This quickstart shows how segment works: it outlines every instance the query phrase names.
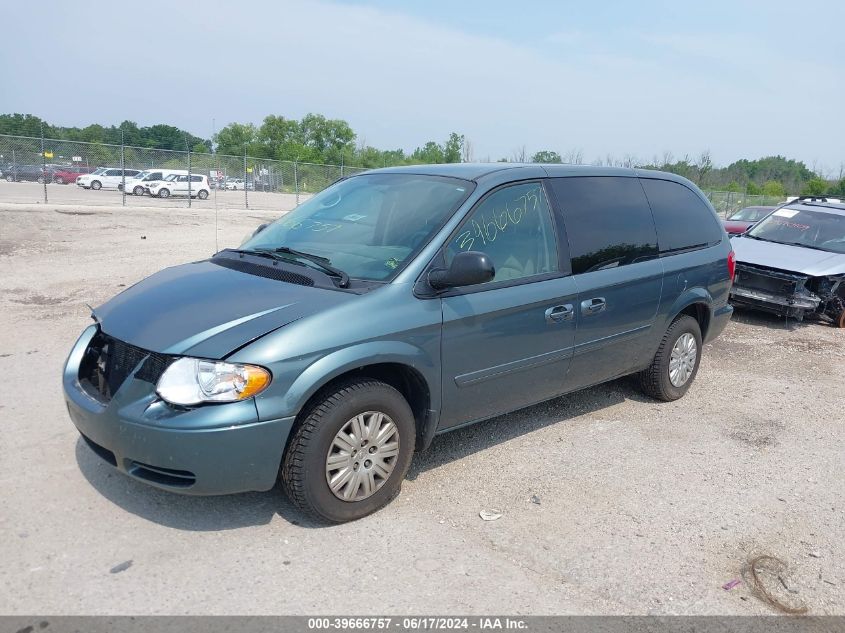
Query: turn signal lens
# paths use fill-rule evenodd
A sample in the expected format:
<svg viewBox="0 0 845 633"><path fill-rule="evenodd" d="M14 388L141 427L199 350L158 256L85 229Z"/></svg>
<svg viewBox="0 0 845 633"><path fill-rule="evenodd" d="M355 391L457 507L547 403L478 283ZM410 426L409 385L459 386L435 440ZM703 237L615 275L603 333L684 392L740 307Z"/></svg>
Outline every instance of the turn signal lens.
<svg viewBox="0 0 845 633"><path fill-rule="evenodd" d="M271 382L270 371L258 366L184 357L175 361L166 369L157 384L157 393L161 398L170 403L180 405L191 405L209 402L231 402L243 400L255 396L266 388Z"/></svg>

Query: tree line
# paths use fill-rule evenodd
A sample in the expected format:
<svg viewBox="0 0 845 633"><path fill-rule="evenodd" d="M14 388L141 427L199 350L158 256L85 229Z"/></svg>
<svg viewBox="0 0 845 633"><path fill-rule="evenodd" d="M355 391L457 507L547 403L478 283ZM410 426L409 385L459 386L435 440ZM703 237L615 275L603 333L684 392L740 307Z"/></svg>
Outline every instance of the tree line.
<svg viewBox="0 0 845 633"><path fill-rule="evenodd" d="M0 134L38 137L43 131L44 137L62 140L117 144L182 151L207 152L276 160L373 168L412 164L471 162L476 159L472 142L463 135L453 131L442 143L431 139L408 153L401 148L384 150L371 146L353 130L349 123L341 119L330 119L320 114L310 113L298 119L269 114L260 125L233 122L225 126L210 139L204 139L174 126L162 124L143 127L129 120L115 126L93 124L82 128L52 125L32 114L0 114ZM630 154L620 157L608 156L591 160L589 164L659 169L686 177L705 189L779 197L789 194L845 195L845 162L836 175L818 173L803 162L781 156L770 156L754 160L740 159L724 167L715 167L708 150L696 156L675 157L669 152L644 161ZM572 150L563 154L553 150L542 150L530 155L523 145L497 161L582 164L586 163L583 150ZM482 162L492 162L488 155Z"/></svg>

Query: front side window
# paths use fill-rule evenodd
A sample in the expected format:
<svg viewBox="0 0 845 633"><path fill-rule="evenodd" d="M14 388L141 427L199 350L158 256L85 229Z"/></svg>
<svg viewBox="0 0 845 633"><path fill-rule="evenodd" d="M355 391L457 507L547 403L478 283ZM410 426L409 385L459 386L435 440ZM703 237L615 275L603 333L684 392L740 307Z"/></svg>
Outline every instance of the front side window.
<svg viewBox="0 0 845 633"><path fill-rule="evenodd" d="M457 209L475 187L470 182L452 178L410 174L364 174L340 181L322 191L260 232L240 247L246 250L274 249L284 247L326 258L331 265L344 271L352 278L380 281L389 279L403 267Z"/></svg>
<svg viewBox="0 0 845 633"><path fill-rule="evenodd" d="M658 256L657 238L650 208L637 179L625 177L571 177L552 179L552 187L562 209L571 253L573 274L579 274L615 268L652 259Z"/></svg>
<svg viewBox="0 0 845 633"><path fill-rule="evenodd" d="M747 234L751 238L827 251L845 255L845 214L785 207L777 210L750 230Z"/></svg>
<svg viewBox="0 0 845 633"><path fill-rule="evenodd" d="M446 247L446 260L447 266L458 252L479 251L485 253L491 260L495 268L495 278L489 283L518 279L558 271L558 257L555 237L548 203L541 182L532 182L508 186L496 191L484 199L472 212Z"/></svg>
<svg viewBox="0 0 845 633"><path fill-rule="evenodd" d="M700 197L687 187L677 182L643 178L641 182L653 212L661 253L677 252L712 245L721 241L724 231L717 221L713 213Z"/></svg>

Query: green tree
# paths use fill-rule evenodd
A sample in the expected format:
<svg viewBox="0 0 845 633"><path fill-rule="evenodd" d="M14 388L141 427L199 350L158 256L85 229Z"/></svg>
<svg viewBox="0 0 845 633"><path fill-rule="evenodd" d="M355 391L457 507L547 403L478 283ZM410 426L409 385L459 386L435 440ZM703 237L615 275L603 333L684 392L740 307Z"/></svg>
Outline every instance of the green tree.
<svg viewBox="0 0 845 633"><path fill-rule="evenodd" d="M801 195L821 195L827 192L828 186L827 182L821 178L817 177L814 177L805 184L801 191Z"/></svg>
<svg viewBox="0 0 845 633"><path fill-rule="evenodd" d="M411 161L416 163L431 164L437 164L445 162L444 148L434 141L429 141L421 148L417 147L411 155Z"/></svg>
<svg viewBox="0 0 845 633"><path fill-rule="evenodd" d="M531 158L531 162L536 163L553 163L558 164L563 162L561 156L558 152L547 150L543 150L535 153Z"/></svg>
<svg viewBox="0 0 845 633"><path fill-rule="evenodd" d="M462 151L464 143L464 136L460 135L453 131L444 145L443 157L445 163L459 163L462 159Z"/></svg>
<svg viewBox="0 0 845 633"><path fill-rule="evenodd" d="M748 181L746 188L746 193L749 195L760 195L763 191L761 187L753 181Z"/></svg>
<svg viewBox="0 0 845 633"><path fill-rule="evenodd" d="M226 154L238 156L246 153L252 156L258 148L257 137L257 130L253 124L247 124L231 123L223 128L215 135L214 140L217 146L217 152L221 154Z"/></svg>
<svg viewBox="0 0 845 633"><path fill-rule="evenodd" d="M764 183L762 187L762 193L767 196L772 197L777 197L782 198L786 196L786 190L781 182L774 180L769 180Z"/></svg>
<svg viewBox="0 0 845 633"><path fill-rule="evenodd" d="M741 190L739 183L735 181L731 181L726 188L726 191L731 192L739 193Z"/></svg>

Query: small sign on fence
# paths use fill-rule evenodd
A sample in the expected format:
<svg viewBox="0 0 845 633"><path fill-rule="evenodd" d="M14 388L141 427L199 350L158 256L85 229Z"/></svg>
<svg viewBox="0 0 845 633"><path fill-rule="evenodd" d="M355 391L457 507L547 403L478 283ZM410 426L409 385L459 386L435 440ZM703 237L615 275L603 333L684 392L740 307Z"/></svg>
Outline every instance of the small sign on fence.
<svg viewBox="0 0 845 633"><path fill-rule="evenodd" d="M44 157L47 158L52 159L54 155L52 151L50 150L45 150L44 153Z"/></svg>
<svg viewBox="0 0 845 633"><path fill-rule="evenodd" d="M80 156L73 156L72 158L72 162L80 162L82 161L82 157Z"/></svg>

